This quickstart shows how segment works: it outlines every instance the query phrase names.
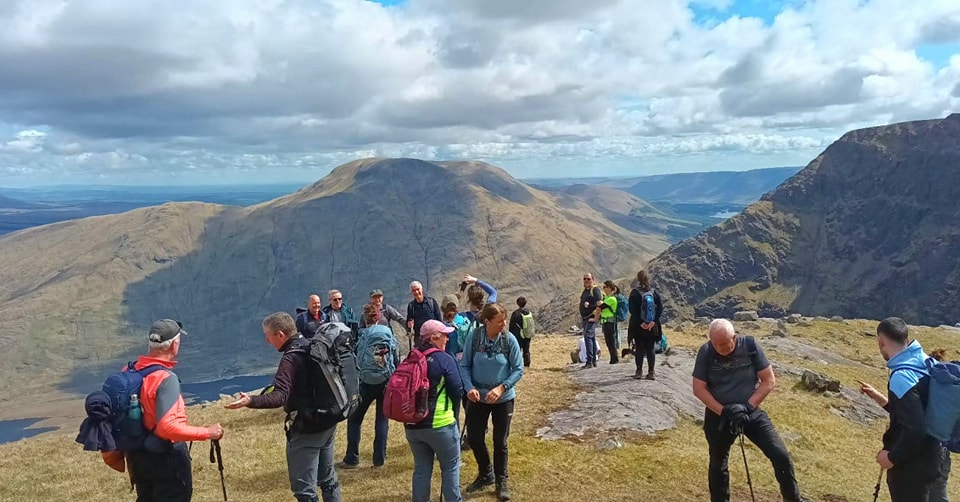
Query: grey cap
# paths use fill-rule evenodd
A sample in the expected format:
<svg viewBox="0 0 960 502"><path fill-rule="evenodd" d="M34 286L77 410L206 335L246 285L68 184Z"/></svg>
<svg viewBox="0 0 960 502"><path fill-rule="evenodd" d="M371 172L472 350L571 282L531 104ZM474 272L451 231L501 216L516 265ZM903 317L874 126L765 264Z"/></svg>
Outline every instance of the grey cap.
<svg viewBox="0 0 960 502"><path fill-rule="evenodd" d="M163 319L154 322L151 327L148 333L148 337L149 341L157 343L162 343L170 340L179 335L187 335L187 332L182 329L182 324L178 321L167 319Z"/></svg>

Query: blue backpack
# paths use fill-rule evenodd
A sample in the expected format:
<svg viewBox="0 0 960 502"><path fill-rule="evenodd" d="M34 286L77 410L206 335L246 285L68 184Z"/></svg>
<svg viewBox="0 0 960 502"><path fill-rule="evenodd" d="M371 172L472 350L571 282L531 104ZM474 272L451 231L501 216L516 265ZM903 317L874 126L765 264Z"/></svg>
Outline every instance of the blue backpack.
<svg viewBox="0 0 960 502"><path fill-rule="evenodd" d="M927 434L939 440L953 452L960 453L960 361L946 362L939 362L929 357L926 361L927 370L930 377L928 401L925 409Z"/></svg>
<svg viewBox="0 0 960 502"><path fill-rule="evenodd" d="M360 382L370 385L377 385L387 382L396 369L395 355L397 346L396 340L391 329L382 325L373 325L362 330L360 336L357 348L357 363Z"/></svg>
<svg viewBox="0 0 960 502"><path fill-rule="evenodd" d="M615 317L617 322L623 322L628 319L629 311L628 298L621 293L619 293L614 296L617 300L617 308L615 313Z"/></svg>
<svg viewBox="0 0 960 502"><path fill-rule="evenodd" d="M641 292L642 297L641 310L641 318L643 323L655 322L656 318L656 304L653 290Z"/></svg>
<svg viewBox="0 0 960 502"><path fill-rule="evenodd" d="M101 390L110 398L111 411L110 416L111 433L119 451L136 451L145 449L145 442L153 433L145 428L142 421L142 411L139 402L143 379L154 372L165 368L159 364L148 366L138 371L134 369L134 363L130 361L126 369L112 374L105 381ZM136 404L137 408L131 417L131 403L133 394L138 396Z"/></svg>

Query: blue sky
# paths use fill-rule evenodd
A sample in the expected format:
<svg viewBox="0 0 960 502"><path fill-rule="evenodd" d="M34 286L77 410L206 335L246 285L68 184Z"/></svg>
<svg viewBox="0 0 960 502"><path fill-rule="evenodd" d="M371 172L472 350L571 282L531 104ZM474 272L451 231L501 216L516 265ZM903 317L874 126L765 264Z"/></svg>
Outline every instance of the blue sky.
<svg viewBox="0 0 960 502"><path fill-rule="evenodd" d="M222 0L174 5L162 0L144 0L118 8L70 0L8 0L0 9L0 157L0 187L65 183L122 184L307 182L320 178L338 164L369 156L485 160L521 177L648 174L806 164L835 139L851 129L909 120L938 118L960 110L960 1L764 0L524 0L295 0L249 3Z"/></svg>

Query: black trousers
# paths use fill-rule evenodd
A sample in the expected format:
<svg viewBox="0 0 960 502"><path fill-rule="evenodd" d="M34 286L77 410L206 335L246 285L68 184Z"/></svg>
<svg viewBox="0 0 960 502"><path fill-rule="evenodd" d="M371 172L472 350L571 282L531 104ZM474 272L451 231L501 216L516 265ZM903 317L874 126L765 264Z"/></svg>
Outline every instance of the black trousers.
<svg viewBox="0 0 960 502"><path fill-rule="evenodd" d="M529 367L531 363L530 350L530 344L532 339L520 337L518 335L517 339L521 348L522 352L523 360L524 367Z"/></svg>
<svg viewBox="0 0 960 502"><path fill-rule="evenodd" d="M634 354L636 367L638 371L642 371L644 359L646 359L650 373L654 372L656 355L655 346L658 338L643 332L635 337L635 345Z"/></svg>
<svg viewBox="0 0 960 502"><path fill-rule="evenodd" d="M137 494L137 502L190 502L192 495L192 478L191 461L186 443L180 442L174 444L169 452L163 453L153 453L145 451L131 452L128 456L128 466L131 470Z"/></svg>
<svg viewBox="0 0 960 502"><path fill-rule="evenodd" d="M508 476L508 440L514 408L514 399L503 403L492 404L469 402L466 411L466 423L468 434L468 440L478 466L479 475L483 475L489 471L491 466L489 451L485 439L485 434L488 421L492 415L494 452L493 469L497 478L504 478Z"/></svg>
<svg viewBox="0 0 960 502"><path fill-rule="evenodd" d="M744 427L743 432L746 437L757 446L772 463L784 502L799 502L801 498L791 458L768 416L764 411L757 409L750 416L750 420ZM709 448L710 457L708 479L712 502L730 502L728 461L730 449L739 436L726 427L722 427L724 420L710 410L706 410L704 420L704 429Z"/></svg>
<svg viewBox="0 0 960 502"><path fill-rule="evenodd" d="M892 502L926 502L930 495L931 481L925 476L919 476L914 472L904 469L898 469L895 467L887 471L887 484L890 494Z"/></svg>
<svg viewBox="0 0 960 502"><path fill-rule="evenodd" d="M610 362L615 363L619 361L619 353L617 345L617 336L618 334L617 325L614 321L609 323L603 323L602 328L605 344L610 355Z"/></svg>

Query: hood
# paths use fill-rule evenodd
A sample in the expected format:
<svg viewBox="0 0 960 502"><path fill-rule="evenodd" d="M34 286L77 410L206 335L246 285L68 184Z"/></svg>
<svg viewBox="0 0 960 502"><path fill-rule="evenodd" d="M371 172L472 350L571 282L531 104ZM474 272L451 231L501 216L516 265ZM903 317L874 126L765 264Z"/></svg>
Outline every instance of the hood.
<svg viewBox="0 0 960 502"><path fill-rule="evenodd" d="M892 371L889 383L890 390L899 400L924 377L928 375L926 364L927 357L918 341L914 340L902 351L887 362L887 367Z"/></svg>

